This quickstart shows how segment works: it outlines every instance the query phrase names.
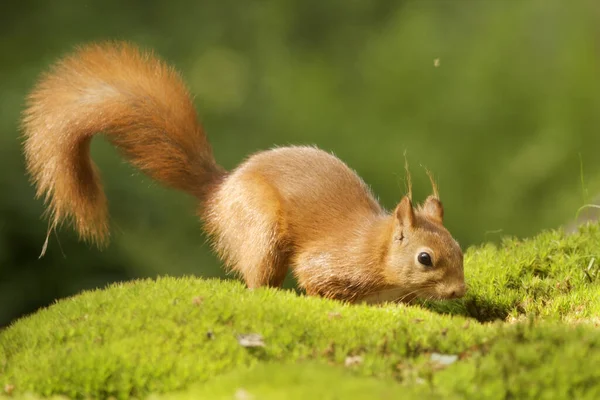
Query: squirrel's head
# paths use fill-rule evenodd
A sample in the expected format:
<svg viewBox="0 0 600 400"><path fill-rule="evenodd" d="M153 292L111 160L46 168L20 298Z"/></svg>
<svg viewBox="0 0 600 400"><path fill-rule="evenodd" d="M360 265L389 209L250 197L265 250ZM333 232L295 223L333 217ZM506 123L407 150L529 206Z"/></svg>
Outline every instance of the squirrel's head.
<svg viewBox="0 0 600 400"><path fill-rule="evenodd" d="M391 286L399 285L405 290L402 300L410 300L414 298L431 299L442 299L461 298L465 293L466 289L463 270L463 253L458 243L443 225L443 206L437 194L437 190L434 185L434 195L429 196L421 206L413 207L410 195L404 197L396 208L392 216L393 220L392 236L386 266L386 278Z"/></svg>

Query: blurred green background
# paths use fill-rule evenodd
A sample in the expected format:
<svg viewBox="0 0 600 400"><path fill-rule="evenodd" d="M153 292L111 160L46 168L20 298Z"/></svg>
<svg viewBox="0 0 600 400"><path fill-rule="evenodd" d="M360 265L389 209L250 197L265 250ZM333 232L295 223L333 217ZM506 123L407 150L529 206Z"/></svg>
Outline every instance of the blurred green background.
<svg viewBox="0 0 600 400"><path fill-rule="evenodd" d="M112 244L103 252L78 241L68 228L51 237L46 257L37 259L45 238L46 222L40 218L43 209L25 175L18 126L24 98L42 71L76 45L95 40L125 39L153 49L181 71L195 96L197 108L220 163L231 169L252 152L285 144L315 144L338 155L366 180L386 207L391 208L404 192L403 154L406 149L412 168L416 199L421 200L431 191L422 165L432 170L438 179L448 226L464 247L486 241L497 241L504 235L525 236L572 221L577 209L600 193L600 23L600 4L596 1L445 1L336 0L210 1L29 0L3 3L0 14L0 171L0 326L56 299L114 281L161 274L223 276L219 263L211 253L195 216L195 206L188 196L162 188L127 165L102 139L93 142L92 154L102 173L112 216Z"/></svg>

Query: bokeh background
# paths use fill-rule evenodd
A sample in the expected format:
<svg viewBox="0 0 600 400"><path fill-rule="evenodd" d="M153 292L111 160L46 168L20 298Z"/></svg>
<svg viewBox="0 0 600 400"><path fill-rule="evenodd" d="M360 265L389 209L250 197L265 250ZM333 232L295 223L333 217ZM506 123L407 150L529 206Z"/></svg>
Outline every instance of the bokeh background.
<svg viewBox="0 0 600 400"><path fill-rule="evenodd" d="M315 144L340 156L370 184L384 205L390 209L404 192L403 154L406 150L412 169L416 199L422 199L431 191L422 165L433 171L439 183L448 226L464 247L488 241L499 241L504 235L529 236L543 229L568 225L581 205L592 202L600 191L600 3L594 0L569 2L554 0L524 1L277 0L267 1L52 0L26 0L2 3L0 12L0 326L59 298L114 281L161 275L224 276L219 263L210 251L194 213L195 205L186 195L164 189L127 165L103 139L93 141L92 154L102 173L112 216L112 243L104 252L80 242L68 228L51 237L46 257L38 259L46 231L42 202L37 200L25 174L19 136L19 117L26 95L42 71L77 44L108 39L126 39L153 50L178 67L194 94L196 105L220 163L231 169L252 152L284 144Z"/></svg>

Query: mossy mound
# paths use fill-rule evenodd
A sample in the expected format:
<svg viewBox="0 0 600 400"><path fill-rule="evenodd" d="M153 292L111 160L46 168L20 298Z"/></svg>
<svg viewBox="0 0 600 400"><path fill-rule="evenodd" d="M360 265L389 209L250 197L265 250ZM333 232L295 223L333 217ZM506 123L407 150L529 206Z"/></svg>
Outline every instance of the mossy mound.
<svg viewBox="0 0 600 400"><path fill-rule="evenodd" d="M600 224L590 224L581 227L578 233L569 235L560 230L546 231L531 239L521 240L506 238L500 247L490 244L469 248L465 255L465 275L469 288L468 295L461 301L426 304L429 309L472 317L482 322L496 320L504 320L513 321L528 316L567 322L587 322L600 324Z"/></svg>
<svg viewBox="0 0 600 400"><path fill-rule="evenodd" d="M530 240L507 240L498 248L489 245L470 249L466 255L466 275L471 291L461 301L375 307L342 304L338 302L300 296L290 291L264 289L249 291L239 282L185 278L164 278L123 283L62 300L0 332L0 383L11 396L47 396L90 397L215 398L318 398L478 398L600 398L600 330L597 323L600 310L600 228L591 224L570 237L555 231L545 232Z"/></svg>

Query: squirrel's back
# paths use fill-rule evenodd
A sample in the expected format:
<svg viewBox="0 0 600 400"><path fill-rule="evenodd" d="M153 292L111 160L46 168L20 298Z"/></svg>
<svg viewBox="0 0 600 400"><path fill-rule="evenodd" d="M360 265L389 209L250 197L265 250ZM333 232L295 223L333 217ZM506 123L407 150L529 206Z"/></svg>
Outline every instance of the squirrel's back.
<svg viewBox="0 0 600 400"><path fill-rule="evenodd" d="M291 230L300 232L300 236L297 240L313 240L315 235L327 236L340 229L339 223L349 224L354 219L363 220L369 216L383 213L381 207L372 194L371 190L356 173L337 157L323 150L308 146L290 146L277 148L255 154L233 172L224 184L226 186L238 185L240 181L261 179L268 184L279 199L282 216L293 223ZM225 187L221 190L230 191L230 187Z"/></svg>

